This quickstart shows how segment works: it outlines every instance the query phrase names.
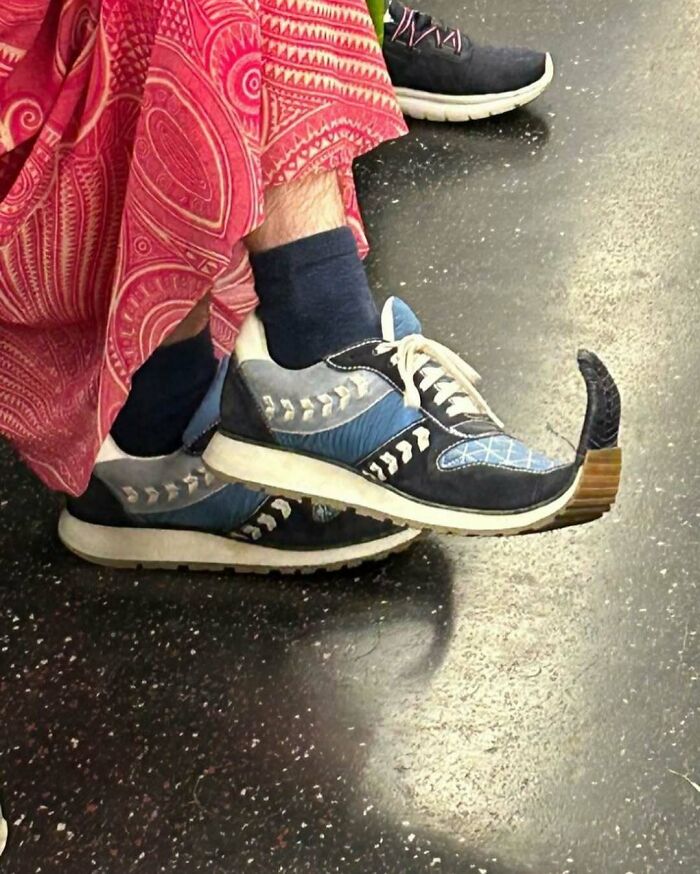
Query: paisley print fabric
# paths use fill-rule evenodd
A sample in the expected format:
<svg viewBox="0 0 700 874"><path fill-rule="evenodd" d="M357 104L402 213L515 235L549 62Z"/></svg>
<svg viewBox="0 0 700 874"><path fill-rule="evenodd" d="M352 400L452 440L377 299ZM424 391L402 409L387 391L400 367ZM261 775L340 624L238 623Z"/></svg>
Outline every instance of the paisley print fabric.
<svg viewBox="0 0 700 874"><path fill-rule="evenodd" d="M48 486L75 494L83 491L99 448L128 393L132 374L204 294L213 293L213 329L220 351L230 351L242 318L256 304L242 238L262 221L264 188L324 170L338 170L350 225L363 240L351 174L352 158L404 130L364 0L2 0L0 7L0 428Z"/></svg>

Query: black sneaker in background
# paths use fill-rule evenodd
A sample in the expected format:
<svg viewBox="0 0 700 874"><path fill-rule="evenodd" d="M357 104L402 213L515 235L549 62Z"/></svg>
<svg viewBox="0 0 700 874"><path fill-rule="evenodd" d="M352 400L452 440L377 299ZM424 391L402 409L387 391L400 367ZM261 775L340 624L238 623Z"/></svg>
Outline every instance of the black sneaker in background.
<svg viewBox="0 0 700 874"><path fill-rule="evenodd" d="M476 45L462 32L434 20L431 16L409 8L396 0L392 0L386 13L383 49L384 56L402 111L413 118L457 122L484 118L506 112L531 102L545 90L553 78L554 68L551 55L522 48L500 48Z"/></svg>

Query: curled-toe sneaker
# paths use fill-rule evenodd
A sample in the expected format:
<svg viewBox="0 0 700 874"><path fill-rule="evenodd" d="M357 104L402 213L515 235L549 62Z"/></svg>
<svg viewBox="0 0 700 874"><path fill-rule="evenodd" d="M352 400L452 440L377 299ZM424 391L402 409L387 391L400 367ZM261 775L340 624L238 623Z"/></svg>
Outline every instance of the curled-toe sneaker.
<svg viewBox="0 0 700 874"><path fill-rule="evenodd" d="M86 492L78 498L69 498L59 521L59 537L70 550L89 561L110 566L209 569L229 568L248 572L330 570L380 558L406 547L420 533L361 516L351 511L342 512L307 501L274 496L220 480L203 466L201 455L218 422L221 391L228 362L223 362L208 394L184 435L183 448L169 455L151 458L132 457L121 451L110 436L103 445Z"/></svg>
<svg viewBox="0 0 700 874"><path fill-rule="evenodd" d="M384 57L402 112L418 119L459 122L496 115L527 104L540 95L552 81L554 70L551 55L522 48L479 46L457 28L446 26L429 16L393 0L386 14L383 48Z"/></svg>
<svg viewBox="0 0 700 874"><path fill-rule="evenodd" d="M285 370L269 357L263 326L252 313L244 323L224 386L221 425L202 456L208 468L223 479L248 483L276 494L295 495L303 493L327 504L353 507L363 513L412 526L462 534L512 534L589 521L609 510L618 491L621 457L617 442L620 414L619 392L605 367L593 353L579 352L579 367L588 388L588 405L578 450L573 461L557 461L535 451L507 433L477 389L478 376L456 353L422 335L420 323L406 304L392 297L381 312L383 337L354 344L303 370Z"/></svg>

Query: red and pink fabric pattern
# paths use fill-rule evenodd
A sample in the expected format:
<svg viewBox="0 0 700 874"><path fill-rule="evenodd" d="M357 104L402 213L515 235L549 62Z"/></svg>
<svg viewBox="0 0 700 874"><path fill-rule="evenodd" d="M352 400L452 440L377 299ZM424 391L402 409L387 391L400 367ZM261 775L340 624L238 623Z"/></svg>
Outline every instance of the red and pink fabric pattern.
<svg viewBox="0 0 700 874"><path fill-rule="evenodd" d="M48 486L78 495L86 486L96 454L128 392L132 374L204 294L213 292L213 330L220 350L231 350L240 321L256 303L242 238L262 221L265 187L292 181L307 173L338 169L350 224L363 241L351 172L353 158L405 130L364 0L3 0L0 12L0 429Z"/></svg>

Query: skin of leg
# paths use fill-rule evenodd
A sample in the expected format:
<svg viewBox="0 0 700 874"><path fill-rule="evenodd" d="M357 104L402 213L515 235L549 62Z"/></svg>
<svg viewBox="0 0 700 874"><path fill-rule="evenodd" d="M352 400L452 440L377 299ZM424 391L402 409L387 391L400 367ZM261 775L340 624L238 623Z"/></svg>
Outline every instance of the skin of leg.
<svg viewBox="0 0 700 874"><path fill-rule="evenodd" d="M206 295L202 300L197 303L185 318L166 338L161 345L164 346L169 346L197 335L203 331L209 322L210 314L210 296Z"/></svg>
<svg viewBox="0 0 700 874"><path fill-rule="evenodd" d="M297 181L268 188L265 193L265 218L262 224L245 238L244 242L250 252L257 253L318 233L342 227L345 223L345 211L335 170L316 174L310 174ZM210 314L210 298L207 294L191 311L188 315L164 341L163 346L171 345L199 334L208 325Z"/></svg>
<svg viewBox="0 0 700 874"><path fill-rule="evenodd" d="M336 229L345 225L346 217L336 171L329 171L321 173L310 174L295 182L268 188L265 193L265 218L262 224L243 240L250 253L256 254L319 233Z"/></svg>

